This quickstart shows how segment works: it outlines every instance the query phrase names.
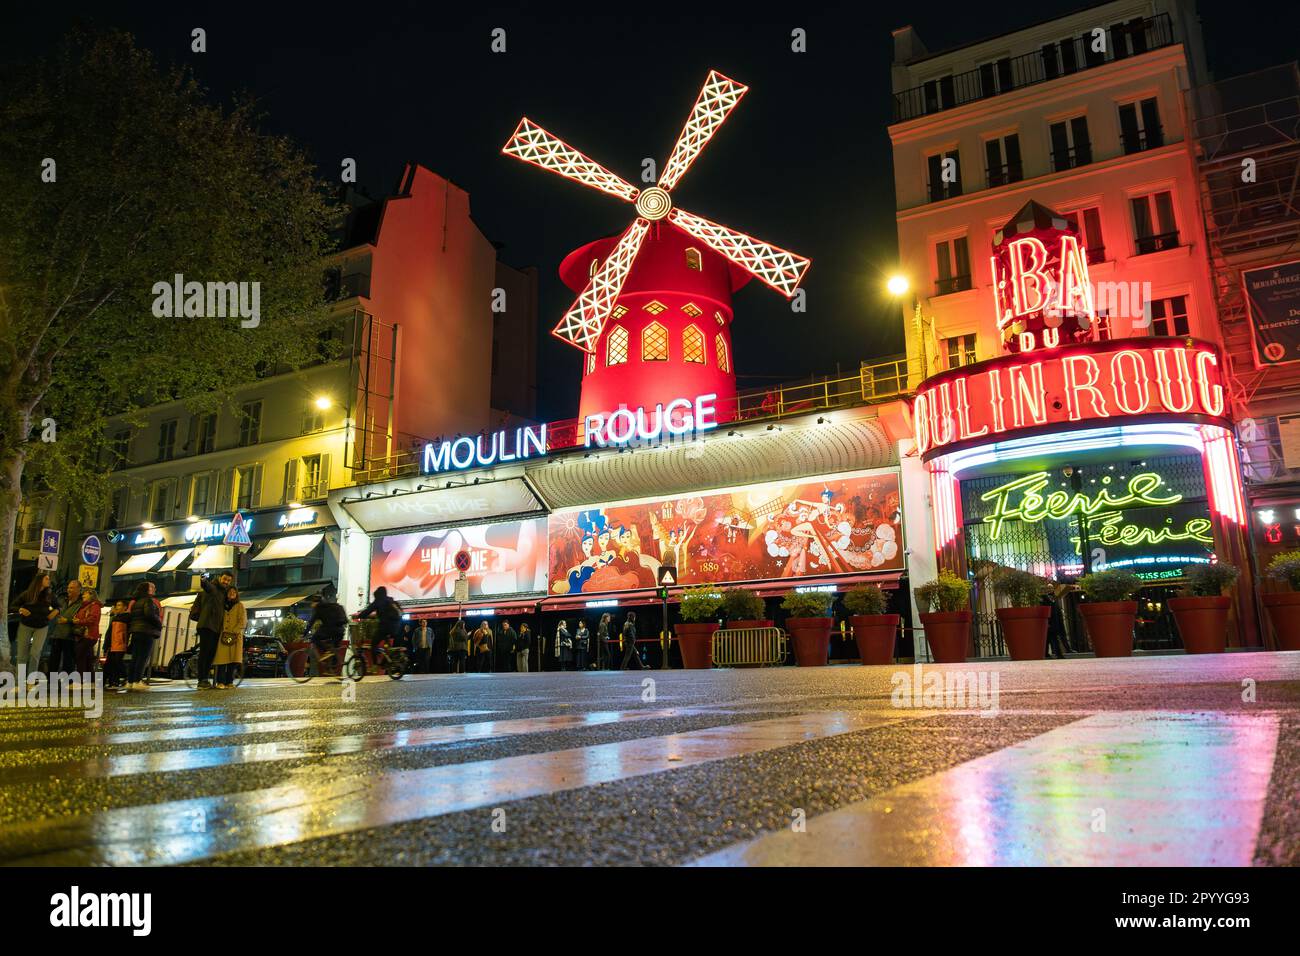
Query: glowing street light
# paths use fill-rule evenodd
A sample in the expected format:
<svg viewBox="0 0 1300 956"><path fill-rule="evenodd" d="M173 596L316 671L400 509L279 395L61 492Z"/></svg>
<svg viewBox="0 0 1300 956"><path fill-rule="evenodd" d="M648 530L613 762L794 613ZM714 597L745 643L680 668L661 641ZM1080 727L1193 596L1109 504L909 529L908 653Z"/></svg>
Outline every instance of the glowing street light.
<svg viewBox="0 0 1300 956"><path fill-rule="evenodd" d="M315 407L323 411L329 409L333 403L331 398L327 396L319 396L314 400Z"/></svg>
<svg viewBox="0 0 1300 956"><path fill-rule="evenodd" d="M887 289L891 296L900 297L906 294L910 288L910 284L907 278L902 275L892 275L887 282Z"/></svg>

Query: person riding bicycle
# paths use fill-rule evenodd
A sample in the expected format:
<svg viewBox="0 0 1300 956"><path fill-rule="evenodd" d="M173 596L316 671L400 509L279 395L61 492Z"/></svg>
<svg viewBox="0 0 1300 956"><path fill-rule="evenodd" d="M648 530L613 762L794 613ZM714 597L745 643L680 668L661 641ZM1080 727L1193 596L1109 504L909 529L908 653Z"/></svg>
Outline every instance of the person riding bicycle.
<svg viewBox="0 0 1300 956"><path fill-rule="evenodd" d="M310 598L313 608L313 614L307 626L307 631L319 654L323 655L336 650L339 643L344 639L348 618L342 606L328 596L316 594Z"/></svg>
<svg viewBox="0 0 1300 956"><path fill-rule="evenodd" d="M371 660L378 664L380 646L386 639L395 642L400 640L402 624L402 611L400 605L388 595L386 587L380 586L373 593L373 601L358 613L358 619L364 619L373 614L377 617L378 625L371 643Z"/></svg>

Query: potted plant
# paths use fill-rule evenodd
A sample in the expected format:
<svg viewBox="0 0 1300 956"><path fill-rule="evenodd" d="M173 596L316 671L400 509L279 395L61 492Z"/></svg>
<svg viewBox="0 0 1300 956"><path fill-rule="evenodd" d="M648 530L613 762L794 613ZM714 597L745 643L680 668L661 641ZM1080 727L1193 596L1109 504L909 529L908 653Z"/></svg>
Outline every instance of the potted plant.
<svg viewBox="0 0 1300 956"><path fill-rule="evenodd" d="M766 612L765 600L754 592L743 588L730 588L722 593L722 607L725 612L729 628L750 628L773 627L773 620L762 617Z"/></svg>
<svg viewBox="0 0 1300 956"><path fill-rule="evenodd" d="M675 631L681 653L684 669L707 669L712 667L712 635L719 627L718 617L722 602L721 594L706 588L697 588L684 591L680 606L680 613L683 623L678 624Z"/></svg>
<svg viewBox="0 0 1300 956"><path fill-rule="evenodd" d="M832 619L829 615L829 610L834 598L833 593L818 591L790 591L784 597L780 606L790 614L784 622L793 639L796 662L799 666L825 666L828 660Z"/></svg>
<svg viewBox="0 0 1300 956"><path fill-rule="evenodd" d="M1186 653L1223 653L1226 647L1227 622L1231 601L1222 591L1235 585L1240 571L1232 565L1219 564L1195 564L1186 570L1183 596L1168 599L1168 604L1174 615Z"/></svg>
<svg viewBox="0 0 1300 956"><path fill-rule="evenodd" d="M293 676L301 678L306 662L306 655L293 656L293 652L307 646L310 642L305 640L306 622L301 618L291 615L279 618L272 629L272 636L282 644L294 670Z"/></svg>
<svg viewBox="0 0 1300 956"><path fill-rule="evenodd" d="M1134 626L1138 605L1134 598L1142 583L1138 576L1128 571L1112 569L1090 574L1080 578L1078 583L1087 601L1078 606L1097 657L1127 657L1132 655L1134 636Z"/></svg>
<svg viewBox="0 0 1300 956"><path fill-rule="evenodd" d="M882 664L892 664L900 614L885 614L889 599L878 586L871 584L862 584L849 589L844 596L845 607L850 613L850 623L863 665Z"/></svg>
<svg viewBox="0 0 1300 956"><path fill-rule="evenodd" d="M965 661L969 641L972 613L969 607L971 584L947 569L941 571L938 578L915 589L918 605L929 610L920 614L925 637L935 663L961 663Z"/></svg>
<svg viewBox="0 0 1300 956"><path fill-rule="evenodd" d="M1300 650L1300 551L1278 553L1269 563L1266 573L1269 578L1286 584L1291 590L1262 594L1262 602L1274 627L1280 650Z"/></svg>
<svg viewBox="0 0 1300 956"><path fill-rule="evenodd" d="M992 576L992 585L995 593L1008 602L1009 606L996 608L996 612L1011 659L1017 661L1044 660L1051 607L1040 602L1048 584L1043 579L1026 571L1005 567L995 571Z"/></svg>

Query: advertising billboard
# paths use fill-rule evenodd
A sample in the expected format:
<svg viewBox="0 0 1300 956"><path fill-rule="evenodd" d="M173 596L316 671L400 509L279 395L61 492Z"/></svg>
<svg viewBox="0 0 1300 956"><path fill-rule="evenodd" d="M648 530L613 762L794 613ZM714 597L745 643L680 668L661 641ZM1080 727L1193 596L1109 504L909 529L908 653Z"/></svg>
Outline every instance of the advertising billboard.
<svg viewBox="0 0 1300 956"><path fill-rule="evenodd" d="M660 564L675 565L679 582L684 585L795 578L860 572L903 570L904 558L898 472L889 471L749 486L706 495L694 494L643 502L557 512L549 517L550 594L592 593L655 587Z"/></svg>
<svg viewBox="0 0 1300 956"><path fill-rule="evenodd" d="M1268 366L1300 361L1300 260L1257 269L1242 271L1242 280L1248 304L1252 330L1252 340L1257 366Z"/></svg>
<svg viewBox="0 0 1300 956"><path fill-rule="evenodd" d="M523 593L543 593L547 583L547 518L541 517L496 523L372 537L371 588L386 586L389 596L399 601L440 601L453 599L459 573L455 561L457 553L463 550L469 553L470 563L466 573L470 600Z"/></svg>

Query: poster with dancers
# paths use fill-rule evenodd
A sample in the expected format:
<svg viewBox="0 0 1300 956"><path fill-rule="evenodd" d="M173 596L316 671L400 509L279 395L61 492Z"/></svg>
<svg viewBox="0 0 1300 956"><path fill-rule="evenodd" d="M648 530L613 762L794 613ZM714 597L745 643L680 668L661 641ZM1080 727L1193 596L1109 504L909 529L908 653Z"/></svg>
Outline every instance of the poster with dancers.
<svg viewBox="0 0 1300 956"><path fill-rule="evenodd" d="M691 495L640 503L556 512L548 519L550 594L593 593L655 587L658 566L675 564L682 584L724 583L904 569L904 557L898 472L882 471L838 476L825 479L749 486L709 495Z"/></svg>
<svg viewBox="0 0 1300 956"><path fill-rule="evenodd" d="M372 540L370 587L386 586L390 597L400 601L445 601L453 598L459 572L455 565L455 554L464 549L471 556L467 576L471 600L507 595L544 592L547 580L547 519L543 517L481 525L379 536Z"/></svg>

